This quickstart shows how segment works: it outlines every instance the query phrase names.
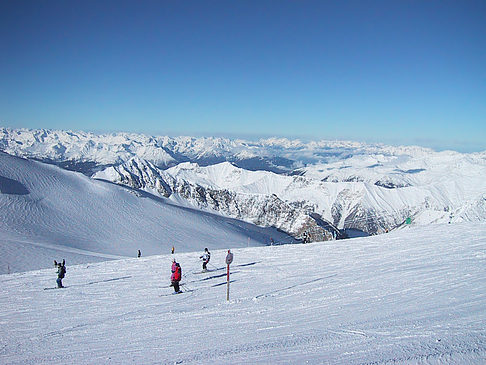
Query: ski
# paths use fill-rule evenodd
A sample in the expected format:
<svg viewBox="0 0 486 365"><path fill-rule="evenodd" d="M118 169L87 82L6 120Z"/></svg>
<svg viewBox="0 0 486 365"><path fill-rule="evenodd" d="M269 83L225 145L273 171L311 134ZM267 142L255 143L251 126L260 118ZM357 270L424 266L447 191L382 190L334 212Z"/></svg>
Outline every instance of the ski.
<svg viewBox="0 0 486 365"><path fill-rule="evenodd" d="M214 271L216 270L207 270L203 271L193 272L193 274L198 275L198 274L202 274Z"/></svg>
<svg viewBox="0 0 486 365"><path fill-rule="evenodd" d="M180 294L188 293L194 291L192 290L186 290L184 291L174 292L166 294L160 294L159 297L163 297L175 295Z"/></svg>
<svg viewBox="0 0 486 365"><path fill-rule="evenodd" d="M44 290L48 290L61 289L67 288L67 286L62 286L64 287L48 287L44 288Z"/></svg>

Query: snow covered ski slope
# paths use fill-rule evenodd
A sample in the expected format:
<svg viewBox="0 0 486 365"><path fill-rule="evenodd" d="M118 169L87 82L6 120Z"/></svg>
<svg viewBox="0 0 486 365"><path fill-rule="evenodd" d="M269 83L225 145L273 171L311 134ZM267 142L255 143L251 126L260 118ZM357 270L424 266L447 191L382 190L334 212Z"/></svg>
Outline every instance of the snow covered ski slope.
<svg viewBox="0 0 486 365"><path fill-rule="evenodd" d="M177 252L200 250L209 245L214 248L243 247L250 245L265 245L272 238L277 241L290 242L292 238L274 229L258 227L244 222L176 205L163 198L89 178L82 174L65 170L55 166L16 157L0 152L0 259L0 273L17 272L49 267L54 259L65 259L71 263L83 263L125 257L135 257L139 248L143 255L169 253L173 245Z"/></svg>
<svg viewBox="0 0 486 365"><path fill-rule="evenodd" d="M55 285L55 268L0 276L0 364L41 364L64 363L89 364L360 364L486 364L486 224L461 223L409 228L382 235L335 242L235 249L231 275L230 302L226 301L224 261L226 250L211 250L210 272L201 274L200 252L175 253L183 269L183 294L173 295L169 283L171 255L135 258L72 266L67 261L66 289L42 290Z"/></svg>

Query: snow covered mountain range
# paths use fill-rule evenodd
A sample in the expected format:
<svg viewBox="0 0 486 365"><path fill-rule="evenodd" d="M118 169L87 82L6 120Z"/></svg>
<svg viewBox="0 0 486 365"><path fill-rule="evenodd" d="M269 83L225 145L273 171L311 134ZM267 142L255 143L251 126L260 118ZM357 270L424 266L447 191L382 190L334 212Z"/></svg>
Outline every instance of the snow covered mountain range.
<svg viewBox="0 0 486 365"><path fill-rule="evenodd" d="M81 172L90 177L129 186L137 190L151 193L179 204L213 212L266 227L275 227L299 239L307 237L314 241L340 238L352 231L374 234L401 228L406 222L416 225L439 223L486 220L486 152L466 154L449 151L439 152L419 147L397 147L333 141L306 142L284 139L265 139L254 142L221 138L157 137L124 133L102 135L80 132L15 129L1 128L0 133L0 150L11 155L48 162L70 170Z"/></svg>

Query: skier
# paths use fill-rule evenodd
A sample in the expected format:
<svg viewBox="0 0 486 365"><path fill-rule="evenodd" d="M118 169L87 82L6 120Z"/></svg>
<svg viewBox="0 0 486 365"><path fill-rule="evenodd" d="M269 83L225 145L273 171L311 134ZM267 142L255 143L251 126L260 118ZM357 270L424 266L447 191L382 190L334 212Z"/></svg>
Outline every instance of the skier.
<svg viewBox="0 0 486 365"><path fill-rule="evenodd" d="M140 258L141 256L141 252L139 249L138 252L137 257Z"/></svg>
<svg viewBox="0 0 486 365"><path fill-rule="evenodd" d="M58 277L56 281L57 281L57 286L58 288L62 288L64 287L62 284L62 279L64 278L66 271L65 265L65 261L64 258L61 264L61 262L57 263L54 259L54 263L57 268L58 268L57 271Z"/></svg>
<svg viewBox="0 0 486 365"><path fill-rule="evenodd" d="M209 263L210 259L210 251L209 253L208 248L205 248L205 250L202 256L199 257L203 260L202 268L203 272L206 272L207 270L207 264Z"/></svg>
<svg viewBox="0 0 486 365"><path fill-rule="evenodd" d="M174 288L174 292L177 294L178 293L182 293L182 291L180 291L179 283L181 279L182 275L182 271L179 263L176 262L175 257L173 260L171 271L172 271L171 280L171 284Z"/></svg>

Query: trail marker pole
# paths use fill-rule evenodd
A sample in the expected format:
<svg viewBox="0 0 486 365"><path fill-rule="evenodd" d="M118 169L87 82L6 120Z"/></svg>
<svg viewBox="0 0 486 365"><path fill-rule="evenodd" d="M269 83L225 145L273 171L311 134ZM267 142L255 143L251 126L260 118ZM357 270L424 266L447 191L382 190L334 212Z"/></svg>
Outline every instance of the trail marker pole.
<svg viewBox="0 0 486 365"><path fill-rule="evenodd" d="M226 298L228 302L229 300L229 294L230 278L230 269L229 269L230 267L228 263L227 268L227 293Z"/></svg>
<svg viewBox="0 0 486 365"><path fill-rule="evenodd" d="M228 302L229 300L229 294L230 276L230 264L232 263L233 259L233 254L228 249L228 253L226 257L227 271L227 294L226 298Z"/></svg>

